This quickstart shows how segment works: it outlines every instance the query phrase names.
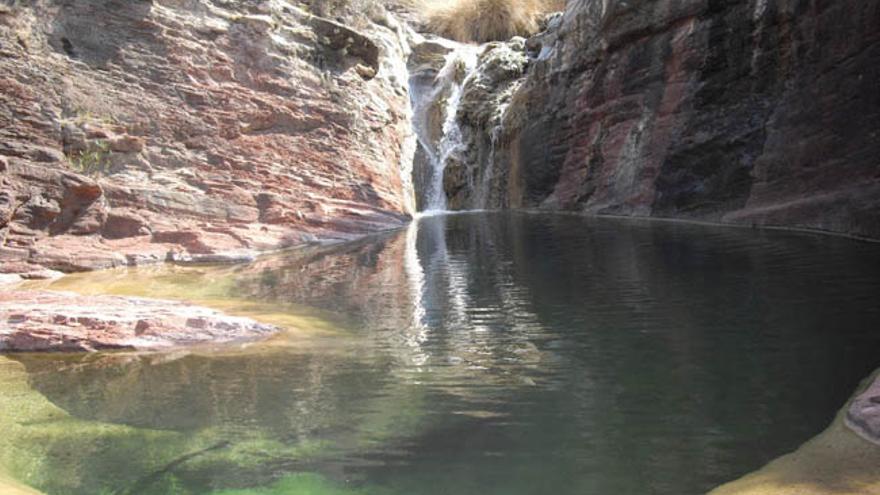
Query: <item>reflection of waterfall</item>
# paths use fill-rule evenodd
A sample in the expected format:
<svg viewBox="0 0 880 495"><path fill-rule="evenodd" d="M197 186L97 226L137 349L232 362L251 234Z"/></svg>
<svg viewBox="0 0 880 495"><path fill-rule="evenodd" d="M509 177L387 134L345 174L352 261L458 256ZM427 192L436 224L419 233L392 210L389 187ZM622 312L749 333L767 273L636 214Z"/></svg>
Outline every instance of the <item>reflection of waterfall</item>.
<svg viewBox="0 0 880 495"><path fill-rule="evenodd" d="M445 57L444 65L428 84L424 84L421 76L413 76L410 80L410 94L413 110L413 126L429 168L429 176L423 185L422 211L446 211L447 202L443 184L444 171L449 160L454 159L462 150L462 133L457 117L463 86L476 67L479 47L444 41L440 46L451 49ZM442 126L435 114L437 107L442 108Z"/></svg>
<svg viewBox="0 0 880 495"><path fill-rule="evenodd" d="M422 295L425 290L425 281L424 272L419 262L417 249L418 229L418 222L414 222L409 225L406 234L406 244L404 256L404 267L409 285L409 291L412 307L412 320L406 340L408 346L413 349L414 353L412 361L416 365L423 365L427 359L427 355L421 351L421 345L427 338L427 328L424 323L425 309L422 303Z"/></svg>
<svg viewBox="0 0 880 495"><path fill-rule="evenodd" d="M445 325L458 327L467 324L467 311L470 304L467 284L468 278L468 267L466 261L451 258L448 251L445 233L448 216L438 216L418 221L420 233L418 245L424 269L423 271L428 282L422 296L422 303L425 308L425 324L436 329Z"/></svg>
<svg viewBox="0 0 880 495"><path fill-rule="evenodd" d="M421 268L418 272L422 288L417 306L423 318L419 324L428 337L424 350L432 355L432 364L446 367L460 365L471 372L482 370L490 375L520 384L533 384L527 370L541 362L541 354L530 338L542 329L531 305L531 295L515 276L515 260L496 246L505 241L504 232L496 230L486 217L475 217L465 214L428 216L417 220L418 233L415 245ZM446 238L449 230L457 233L454 237Z"/></svg>

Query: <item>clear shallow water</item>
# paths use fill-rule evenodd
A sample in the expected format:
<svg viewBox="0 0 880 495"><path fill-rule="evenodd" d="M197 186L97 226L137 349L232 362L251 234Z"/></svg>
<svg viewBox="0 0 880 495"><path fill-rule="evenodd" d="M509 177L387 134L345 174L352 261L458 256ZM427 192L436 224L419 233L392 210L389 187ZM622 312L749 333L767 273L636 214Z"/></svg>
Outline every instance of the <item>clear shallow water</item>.
<svg viewBox="0 0 880 495"><path fill-rule="evenodd" d="M0 364L0 463L11 475L50 494L482 494L698 494L754 470L822 431L862 379L880 364L880 247L829 237L676 224L525 214L483 214L425 217L409 230L352 244L299 251L236 267L169 267L88 274L59 280L50 288L188 299L290 326L293 330L265 344L218 351L180 352L168 355L7 356Z"/></svg>

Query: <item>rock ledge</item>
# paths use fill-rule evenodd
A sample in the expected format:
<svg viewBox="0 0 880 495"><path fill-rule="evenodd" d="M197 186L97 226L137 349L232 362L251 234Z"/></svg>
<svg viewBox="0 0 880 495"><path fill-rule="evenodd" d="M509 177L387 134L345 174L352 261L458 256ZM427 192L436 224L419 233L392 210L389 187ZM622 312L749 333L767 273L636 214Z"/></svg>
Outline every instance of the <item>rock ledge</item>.
<svg viewBox="0 0 880 495"><path fill-rule="evenodd" d="M143 350L157 350L202 344L221 344L259 340L269 337L278 331L278 327L262 324L248 318L230 316L215 310L179 302L130 297L108 296L86 296L63 292L41 291L14 291L0 294L0 352L63 351L90 351L120 349Z"/></svg>
<svg viewBox="0 0 880 495"><path fill-rule="evenodd" d="M846 424L853 430L861 436L874 443L880 445L880 375L878 375L867 389L853 400L846 414Z"/></svg>

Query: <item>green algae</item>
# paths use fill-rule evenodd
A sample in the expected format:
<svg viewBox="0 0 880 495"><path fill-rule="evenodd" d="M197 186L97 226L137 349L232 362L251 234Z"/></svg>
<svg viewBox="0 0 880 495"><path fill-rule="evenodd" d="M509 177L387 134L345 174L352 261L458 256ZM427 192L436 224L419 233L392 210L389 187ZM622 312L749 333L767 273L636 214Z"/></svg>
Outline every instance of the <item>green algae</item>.
<svg viewBox="0 0 880 495"><path fill-rule="evenodd" d="M267 487L224 490L214 492L210 495L383 495L388 492L365 488L348 488L331 482L319 475L311 473L299 473L286 477Z"/></svg>
<svg viewBox="0 0 880 495"><path fill-rule="evenodd" d="M169 411L154 410L131 399L149 392L148 383L186 383L200 369L222 382L233 376L245 376L234 363L260 356L263 360L284 359L288 356L272 346L205 355L172 356L152 355L16 356L12 358L0 357L0 440L0 465L7 482L0 487L20 482L51 494L78 493L115 494L175 494L204 493L204 478L220 486L237 486L245 480L257 487L272 484L271 465L306 466L380 445L404 435L413 435L423 423L418 399L407 386L393 387L376 400L365 401L362 415L353 417L330 411L318 415L297 417L296 429L336 431L345 424L344 434L327 439L309 435L279 440L278 429L269 424L239 428L200 412L194 415L204 420L169 429L167 419L159 419L153 428L150 418L157 414L187 417L186 413L169 403ZM68 402L89 396L95 411L79 409ZM189 383L193 402L202 403L198 391L205 388L199 382ZM278 490L299 486L287 479ZM307 407L324 409L328 406L316 403ZM216 375L231 365L229 374ZM277 404L280 410L290 409L289 405ZM234 409L225 414L240 415ZM252 389L264 388L257 382ZM217 363L206 369L204 363ZM179 369L178 363L190 363ZM220 402L215 407L228 408Z"/></svg>
<svg viewBox="0 0 880 495"><path fill-rule="evenodd" d="M239 266L219 265L186 266L166 264L167 265L111 269L101 271L71 274L53 281L32 281L21 284L21 289L69 291L85 295L112 295L174 300L212 308L232 315L252 318L263 323L276 325L289 331L299 331L314 335L338 335L346 333L349 323L339 314L321 310L306 305L276 301L264 301L248 298L241 290L257 276Z"/></svg>
<svg viewBox="0 0 880 495"><path fill-rule="evenodd" d="M29 387L26 373L19 364L0 356L0 428L4 433L0 438L0 463L7 475L23 483L54 493L63 493L71 489L59 480L67 479L77 483L81 480L82 472L71 472L70 468L81 468L82 464L69 462L71 456L109 461L114 460L116 467L130 469L149 469L152 464L161 463L171 450L185 440L172 432L139 429L93 421L84 421L72 417ZM116 476L124 476L121 470Z"/></svg>

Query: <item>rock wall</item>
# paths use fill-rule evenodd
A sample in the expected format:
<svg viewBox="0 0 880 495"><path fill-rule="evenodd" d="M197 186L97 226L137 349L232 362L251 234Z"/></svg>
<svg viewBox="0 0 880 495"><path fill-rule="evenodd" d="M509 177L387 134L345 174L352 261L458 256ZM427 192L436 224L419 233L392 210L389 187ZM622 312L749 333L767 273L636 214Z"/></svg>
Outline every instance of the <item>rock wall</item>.
<svg viewBox="0 0 880 495"><path fill-rule="evenodd" d="M30 2L0 1L0 272L46 276L41 267L71 271L166 260L248 259L253 253L326 237L347 237L402 224L414 209L411 168L417 145L412 132L407 68L428 76L447 51L427 50L410 58L409 31L378 3L340 10L321 2L193 0L37 0ZM545 31L531 39L487 44L479 55L479 67L464 86L458 111L463 151L448 163L443 184L450 208L547 208L603 214L673 217L748 224L797 226L880 238L880 7L876 2L801 0L570 0L565 13L547 18ZM414 179L425 182L423 148ZM437 128L443 120L435 107L429 123Z"/></svg>
<svg viewBox="0 0 880 495"><path fill-rule="evenodd" d="M409 178L413 152L407 91L405 28L378 5L369 12L343 12L331 19L308 13L308 5L278 0L232 2L225 0L38 0L26 2L0 1L0 271L42 276L38 266L71 271L173 259L247 259L253 251L278 248L322 237L344 237L403 224L412 210Z"/></svg>
<svg viewBox="0 0 880 495"><path fill-rule="evenodd" d="M880 238L880 3L857 0L630 0L570 0L564 15L549 20L549 30L525 42L529 58L525 74L503 113L501 131L495 134L493 158L471 163L480 175L491 169L490 206L558 209L591 213L684 218L747 224L801 227ZM460 115L484 141L497 128Z"/></svg>

